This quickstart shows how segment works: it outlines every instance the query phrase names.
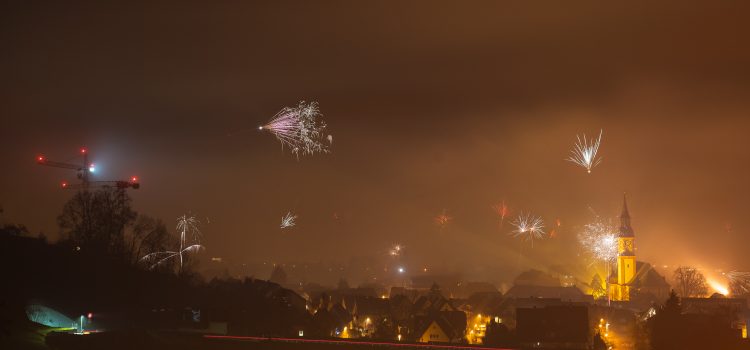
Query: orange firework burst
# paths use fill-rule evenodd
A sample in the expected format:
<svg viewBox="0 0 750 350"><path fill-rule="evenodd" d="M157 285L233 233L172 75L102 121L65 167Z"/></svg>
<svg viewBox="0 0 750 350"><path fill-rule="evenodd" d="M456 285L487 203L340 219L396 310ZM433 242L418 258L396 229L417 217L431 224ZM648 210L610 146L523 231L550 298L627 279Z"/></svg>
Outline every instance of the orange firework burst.
<svg viewBox="0 0 750 350"><path fill-rule="evenodd" d="M552 238L556 238L558 235L558 230L561 226L561 220L558 218L556 218L555 223L556 226L549 232L549 237Z"/></svg>
<svg viewBox="0 0 750 350"><path fill-rule="evenodd" d="M445 209L443 209L442 213L436 217L435 217L434 221L441 227L441 231L452 219L452 217L448 216Z"/></svg>
<svg viewBox="0 0 750 350"><path fill-rule="evenodd" d="M500 226L502 227L505 217L506 217L511 214L510 213L510 209L506 204L504 200L502 202L492 206L492 208L495 212L500 218Z"/></svg>

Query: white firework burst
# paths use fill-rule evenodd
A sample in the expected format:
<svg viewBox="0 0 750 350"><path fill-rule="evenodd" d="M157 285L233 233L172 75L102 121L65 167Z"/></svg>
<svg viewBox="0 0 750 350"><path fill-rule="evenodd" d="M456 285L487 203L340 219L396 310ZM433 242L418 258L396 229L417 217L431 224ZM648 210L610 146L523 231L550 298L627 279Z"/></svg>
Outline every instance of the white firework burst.
<svg viewBox="0 0 750 350"><path fill-rule="evenodd" d="M199 221L192 216L183 215L178 218L176 228L179 233L180 231L179 245L178 249L174 251L167 251L155 252L148 254L140 259L144 262L152 269L172 259L179 259L179 270L182 271L184 259L184 255L190 252L196 252L205 248L200 243L201 233L198 227Z"/></svg>
<svg viewBox="0 0 750 350"><path fill-rule="evenodd" d="M532 215L531 213L522 213L511 223L516 229L509 233L514 237L521 237L525 240L531 241L532 248L534 239L542 239L546 237L544 230L544 224L541 217Z"/></svg>
<svg viewBox="0 0 750 350"><path fill-rule="evenodd" d="M282 229L289 228L295 226L296 224L297 215L294 214L290 211L282 217L280 227Z"/></svg>
<svg viewBox="0 0 750 350"><path fill-rule="evenodd" d="M567 158L566 160L570 161L586 169L589 174L591 170L601 162L601 157L597 157L597 153L600 146L603 130L600 130L599 138L593 139L595 138L588 139L584 133L582 138L576 135L577 141L572 151L571 149L571 157Z"/></svg>
<svg viewBox="0 0 750 350"><path fill-rule="evenodd" d="M597 260L605 262L612 262L617 258L618 252L618 244L616 228L612 225L598 217L596 217L594 221L585 225L583 229L578 235L579 243Z"/></svg>

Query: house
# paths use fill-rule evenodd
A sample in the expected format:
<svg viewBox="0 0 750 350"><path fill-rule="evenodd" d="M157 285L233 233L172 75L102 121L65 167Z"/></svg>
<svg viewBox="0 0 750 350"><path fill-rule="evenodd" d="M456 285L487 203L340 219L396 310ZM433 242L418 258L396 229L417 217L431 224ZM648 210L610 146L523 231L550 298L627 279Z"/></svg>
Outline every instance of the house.
<svg viewBox="0 0 750 350"><path fill-rule="evenodd" d="M498 289L492 284L487 282L465 282L461 284L458 296L462 298L465 298L477 293L497 293Z"/></svg>
<svg viewBox="0 0 750 350"><path fill-rule="evenodd" d="M569 287L555 286L522 285L515 285L503 296L507 299L534 298L540 298L559 299L564 301L579 302L586 302L593 303L593 298L589 295L584 294L581 290L574 286Z"/></svg>
<svg viewBox="0 0 750 350"><path fill-rule="evenodd" d="M421 342L434 342L455 343L464 341L467 321L465 312L459 310L447 299L442 295L440 287L435 283L433 283L428 293L418 298L413 305L412 309L413 321L411 328L411 337L414 341Z"/></svg>
<svg viewBox="0 0 750 350"><path fill-rule="evenodd" d="M377 326L387 319L390 315L390 309L389 300L387 299L371 297L355 297L354 305L351 310L352 314L352 324L351 328L360 332L360 336L365 337L371 337L375 331Z"/></svg>
<svg viewBox="0 0 750 350"><path fill-rule="evenodd" d="M660 348L664 348L668 345L675 349L720 349L724 350L737 349L747 349L747 339L742 339L742 334L740 330L732 327L723 316L719 315L705 314L681 314L678 318L670 320L668 324L664 324L661 328L659 333L662 340L667 340L666 344L662 343Z"/></svg>
<svg viewBox="0 0 750 350"><path fill-rule="evenodd" d="M523 272L514 279L513 286L540 286L557 287L561 286L560 280L548 273L535 269L531 269Z"/></svg>
<svg viewBox="0 0 750 350"><path fill-rule="evenodd" d="M415 302L413 308L413 314L422 316L441 311L458 311L458 309L452 305L452 303L442 295L440 287L435 282L432 286L427 294L418 298Z"/></svg>
<svg viewBox="0 0 750 350"><path fill-rule="evenodd" d="M466 329L466 314L461 311L441 311L428 316L420 316L415 319L415 341L423 343L463 343Z"/></svg>
<svg viewBox="0 0 750 350"><path fill-rule="evenodd" d="M319 333L324 336L341 336L341 332L346 332L351 323L352 318L349 312L343 307L341 303L334 303L330 302L330 298L324 293L320 299L320 304L315 311L312 319Z"/></svg>
<svg viewBox="0 0 750 350"><path fill-rule="evenodd" d="M739 330L743 338L748 338L747 324L750 320L750 310L748 307L748 300L744 298L728 298L718 294L716 294L709 298L682 298L681 303L684 314L697 314L717 316L730 326L730 328Z"/></svg>
<svg viewBox="0 0 750 350"><path fill-rule="evenodd" d="M388 299L390 311L390 314L396 324L400 326L406 326L412 314L411 313L413 306L411 300L407 297L403 295L397 295Z"/></svg>
<svg viewBox="0 0 750 350"><path fill-rule="evenodd" d="M545 298L532 297L528 298L504 298L501 303L496 309L495 314L492 316L499 318L496 322L505 324L508 328L516 328L517 324L517 310L531 308L544 308L550 306L575 306L588 307L591 303L583 302L576 302L564 301L558 298Z"/></svg>
<svg viewBox="0 0 750 350"><path fill-rule="evenodd" d="M589 349L592 338L589 325L588 310L586 306L578 305L561 305L557 306L549 306L542 308L517 308L516 330L519 342L523 348L530 347L542 349Z"/></svg>
<svg viewBox="0 0 750 350"><path fill-rule="evenodd" d="M496 291L494 292L482 292L473 294L458 307L467 314L467 330L466 339L471 344L483 344L487 329L488 324L492 321L499 324L503 322L502 317L502 310L503 300L502 295Z"/></svg>

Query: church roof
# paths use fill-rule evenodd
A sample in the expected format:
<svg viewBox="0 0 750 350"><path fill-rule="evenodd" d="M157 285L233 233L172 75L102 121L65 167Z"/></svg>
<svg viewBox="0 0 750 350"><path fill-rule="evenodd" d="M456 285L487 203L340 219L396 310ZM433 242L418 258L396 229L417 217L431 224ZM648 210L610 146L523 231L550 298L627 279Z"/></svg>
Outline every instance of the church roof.
<svg viewBox="0 0 750 350"><path fill-rule="evenodd" d="M622 211L620 217L620 225L618 233L619 237L634 237L634 233L632 228L630 224L630 216L627 205L626 197L627 196L623 195L623 204Z"/></svg>
<svg viewBox="0 0 750 350"><path fill-rule="evenodd" d="M664 287L669 288L669 285L666 281L665 277L660 274L648 263L640 261L636 261L636 274L630 284L631 286L638 287L649 287L647 288ZM617 283L617 275L616 271L613 271L610 276L610 283L614 284Z"/></svg>
<svg viewBox="0 0 750 350"><path fill-rule="evenodd" d="M666 281L665 277L658 273L649 263L643 262L636 262L636 276L634 280L634 285L637 287L664 287L668 288L670 286Z"/></svg>

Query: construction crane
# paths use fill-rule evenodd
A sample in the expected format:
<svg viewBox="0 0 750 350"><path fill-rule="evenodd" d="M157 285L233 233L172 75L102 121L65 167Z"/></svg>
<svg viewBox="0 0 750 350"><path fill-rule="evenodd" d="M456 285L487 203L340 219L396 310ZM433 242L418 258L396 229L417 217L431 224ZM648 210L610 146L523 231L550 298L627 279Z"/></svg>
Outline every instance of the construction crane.
<svg viewBox="0 0 750 350"><path fill-rule="evenodd" d="M139 189L140 183L135 175L128 180L108 181L91 181L90 178L96 169L94 164L88 162L88 150L85 148L81 148L80 153L83 159L83 163L73 164L64 162L52 161L41 155L37 156L36 160L38 164L52 167L68 169L77 171L77 177L81 182L77 184L71 184L64 180L61 184L62 189L77 189L86 190L92 187L99 187L110 186L123 191L128 188Z"/></svg>

